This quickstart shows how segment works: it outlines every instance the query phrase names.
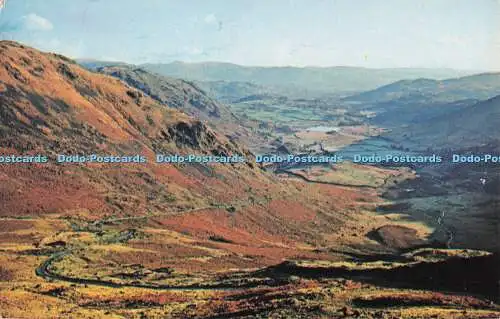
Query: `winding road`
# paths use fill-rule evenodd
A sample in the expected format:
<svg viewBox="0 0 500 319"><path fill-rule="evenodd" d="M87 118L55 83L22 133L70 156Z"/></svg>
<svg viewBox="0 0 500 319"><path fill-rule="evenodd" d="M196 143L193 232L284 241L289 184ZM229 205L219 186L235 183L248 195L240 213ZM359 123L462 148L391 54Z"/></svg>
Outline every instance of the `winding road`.
<svg viewBox="0 0 500 319"><path fill-rule="evenodd" d="M280 169L275 171L277 173L282 173L287 174L291 176L299 178L306 182L310 183L323 184L335 186L345 187L364 188L372 189L376 189L379 187L370 185L362 184L354 185L356 184L347 184L341 183L331 182L312 180L300 174L284 169Z"/></svg>
<svg viewBox="0 0 500 319"><path fill-rule="evenodd" d="M35 269L35 274L47 280L55 280L78 284L100 286L114 288L142 288L156 290L184 291L199 290L208 291L206 290L211 290L234 291L262 286L272 287L281 285L282 283L276 281L272 283L264 283L260 282L237 286L236 288L234 284L199 285L176 286L168 285L153 285L134 283L119 283L97 279L77 278L67 276L55 273L50 268L53 263L61 260L65 257L71 254L71 250L65 250L52 255Z"/></svg>

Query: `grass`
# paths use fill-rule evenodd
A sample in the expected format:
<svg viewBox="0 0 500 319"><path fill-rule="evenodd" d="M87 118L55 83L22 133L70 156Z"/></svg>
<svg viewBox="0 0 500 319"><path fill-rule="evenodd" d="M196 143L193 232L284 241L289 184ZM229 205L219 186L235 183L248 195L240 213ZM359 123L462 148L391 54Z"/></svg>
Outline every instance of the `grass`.
<svg viewBox="0 0 500 319"><path fill-rule="evenodd" d="M394 180L412 178L414 175L402 169L383 169L370 166L365 166L356 164L349 162L344 162L331 166L313 167L302 169L296 169L293 171L306 177L310 180L315 181L331 183L337 183L356 186L367 185L373 187L381 187L385 185L387 180L391 179Z"/></svg>
<svg viewBox="0 0 500 319"><path fill-rule="evenodd" d="M307 108L301 105L297 106L282 104L273 104L269 101L262 103L239 103L231 105L232 110L238 115L245 115L252 120L261 121L273 121L273 123L279 123L281 124L298 122L302 123L307 122L313 124L318 121L321 121L325 118L324 109L321 115L313 108Z"/></svg>

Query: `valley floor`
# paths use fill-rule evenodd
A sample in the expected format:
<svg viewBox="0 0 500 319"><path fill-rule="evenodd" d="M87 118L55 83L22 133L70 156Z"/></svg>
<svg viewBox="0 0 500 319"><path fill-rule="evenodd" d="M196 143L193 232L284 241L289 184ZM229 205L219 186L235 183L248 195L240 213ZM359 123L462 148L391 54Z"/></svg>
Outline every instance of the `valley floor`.
<svg viewBox="0 0 500 319"><path fill-rule="evenodd" d="M379 197L384 184L377 184L375 177L389 180L410 178L407 171L380 170L368 173L376 188L368 189L311 183L285 176L279 178L309 192L321 192L338 196L365 195L355 197L350 213L343 217L345 223L335 231L325 235L322 242L286 241L284 237L262 233L261 237L231 230L231 224L244 222L233 215L245 214L250 219L252 209L258 209L258 204L232 203L238 209L232 213L212 206L182 212L97 220L74 215L70 218L54 214L41 217L3 218L1 222L2 240L0 246L0 316L8 318L230 318L493 318L500 316L500 307L495 303L496 285L490 279L496 275L497 255L478 250L434 248L422 248L435 230L403 213L375 212L376 208L391 204ZM297 205L294 210L297 222L316 223L316 216L297 212ZM261 205L290 205L289 198L275 199ZM339 210L331 215L347 213Z"/></svg>

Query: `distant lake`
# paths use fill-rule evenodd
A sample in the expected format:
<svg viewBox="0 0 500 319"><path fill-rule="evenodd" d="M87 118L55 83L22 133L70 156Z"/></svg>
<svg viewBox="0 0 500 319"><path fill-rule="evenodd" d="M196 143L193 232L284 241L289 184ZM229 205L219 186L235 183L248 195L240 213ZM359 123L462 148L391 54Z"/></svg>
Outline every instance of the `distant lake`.
<svg viewBox="0 0 500 319"><path fill-rule="evenodd" d="M338 127L328 126L314 126L316 127L311 127L306 129L307 131L316 132L322 132L339 131L339 129Z"/></svg>
<svg viewBox="0 0 500 319"><path fill-rule="evenodd" d="M410 155L416 155L416 153L414 152L397 149L394 148L391 142L385 139L377 137L371 137L356 143L347 146L337 151L337 152L342 154L345 158L349 159L357 154L370 155L375 154L379 156L385 156L389 154Z"/></svg>

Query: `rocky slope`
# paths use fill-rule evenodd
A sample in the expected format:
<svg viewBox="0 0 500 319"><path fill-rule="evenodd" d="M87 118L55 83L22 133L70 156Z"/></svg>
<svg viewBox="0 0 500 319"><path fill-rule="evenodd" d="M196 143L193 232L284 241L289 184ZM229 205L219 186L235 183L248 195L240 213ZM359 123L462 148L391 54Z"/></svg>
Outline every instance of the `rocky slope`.
<svg viewBox="0 0 500 319"><path fill-rule="evenodd" d="M110 67L98 67L95 71L118 78L130 85L139 89L152 98L165 105L181 110L194 117L204 120L208 120L216 122L223 120L227 122L237 122L238 120L226 105L224 105L208 97L205 92L192 83L184 80L176 79L162 76L149 72L137 67L129 66L114 66Z"/></svg>
<svg viewBox="0 0 500 319"><path fill-rule="evenodd" d="M131 65L95 66L85 63L83 65L88 68L97 72L115 77L134 87L161 104L176 109L189 115L201 121L207 125L226 135L231 139L248 145L252 145L261 140L261 137L254 133L248 128L256 125L237 117L231 110L229 106L224 104L213 98L197 85L192 82L159 75Z"/></svg>

